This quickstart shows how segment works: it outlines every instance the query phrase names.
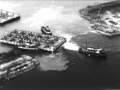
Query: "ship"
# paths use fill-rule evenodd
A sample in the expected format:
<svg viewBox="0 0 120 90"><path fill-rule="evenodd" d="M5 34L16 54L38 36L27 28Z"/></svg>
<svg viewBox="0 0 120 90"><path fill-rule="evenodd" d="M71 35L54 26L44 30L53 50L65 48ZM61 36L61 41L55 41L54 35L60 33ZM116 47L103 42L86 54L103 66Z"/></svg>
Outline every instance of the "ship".
<svg viewBox="0 0 120 90"><path fill-rule="evenodd" d="M22 74L31 70L37 66L39 65L39 61L35 59L34 59L31 57L27 55L22 55L22 56L18 58L15 60L5 63L1 64L0 67L0 84L4 83L4 82L12 79L20 75L22 75Z"/></svg>
<svg viewBox="0 0 120 90"><path fill-rule="evenodd" d="M15 13L9 12L1 9L0 12L0 25L3 25L11 21L17 20L20 19L20 15Z"/></svg>
<svg viewBox="0 0 120 90"><path fill-rule="evenodd" d="M46 26L42 26L41 28L41 32L45 35L50 35L51 37L52 33L50 29L49 26L44 27Z"/></svg>
<svg viewBox="0 0 120 90"><path fill-rule="evenodd" d="M48 29L48 26L44 27L46 26L42 26L41 29L41 33L37 33L29 31L21 30L16 29L12 31L6 35L2 38L0 40L1 44L5 44L14 46L18 48L18 49L27 50L40 51L44 51L53 52L55 51L66 42L66 38L60 36L56 36L52 34L51 30Z"/></svg>
<svg viewBox="0 0 120 90"><path fill-rule="evenodd" d="M106 57L106 55L105 51L101 48L94 48L85 46L87 47L85 48L80 47L79 49L79 53L80 53L84 54L88 56L99 57Z"/></svg>

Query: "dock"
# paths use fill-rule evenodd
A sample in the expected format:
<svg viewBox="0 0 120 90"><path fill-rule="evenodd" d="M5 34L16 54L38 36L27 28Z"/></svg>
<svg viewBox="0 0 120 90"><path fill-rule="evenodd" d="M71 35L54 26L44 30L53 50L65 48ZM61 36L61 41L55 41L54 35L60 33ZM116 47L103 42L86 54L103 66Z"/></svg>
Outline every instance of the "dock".
<svg viewBox="0 0 120 90"><path fill-rule="evenodd" d="M4 10L0 10L0 25L5 25L5 24L13 21L18 20L20 19L20 15L10 12Z"/></svg>
<svg viewBox="0 0 120 90"><path fill-rule="evenodd" d="M50 52L54 52L55 51L62 45L66 42L66 39L63 37L57 36L51 35L53 36L46 36L39 33L38 33L27 31L15 29L15 30L12 31L0 39L0 41L2 44L11 45L12 45L18 48L18 49L29 50L35 50L33 51L38 50L42 50Z"/></svg>

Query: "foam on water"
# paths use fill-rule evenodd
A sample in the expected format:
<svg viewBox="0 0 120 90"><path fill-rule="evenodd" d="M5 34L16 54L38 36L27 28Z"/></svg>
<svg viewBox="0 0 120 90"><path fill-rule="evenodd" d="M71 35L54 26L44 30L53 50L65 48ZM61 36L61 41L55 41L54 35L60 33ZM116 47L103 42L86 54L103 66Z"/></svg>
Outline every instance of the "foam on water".
<svg viewBox="0 0 120 90"><path fill-rule="evenodd" d="M63 46L65 49L77 51L79 50L79 46L74 42L68 42L63 45Z"/></svg>
<svg viewBox="0 0 120 90"><path fill-rule="evenodd" d="M76 35L68 34L62 34L64 33L60 34L65 38L67 39L67 41L63 46L65 49L77 51L79 50L79 46L73 41L70 40Z"/></svg>

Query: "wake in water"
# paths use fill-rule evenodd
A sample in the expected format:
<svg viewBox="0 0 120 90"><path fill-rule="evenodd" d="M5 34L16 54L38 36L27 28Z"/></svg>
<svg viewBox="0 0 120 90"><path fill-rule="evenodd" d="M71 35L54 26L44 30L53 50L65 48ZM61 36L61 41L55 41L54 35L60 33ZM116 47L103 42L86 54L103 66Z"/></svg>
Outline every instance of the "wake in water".
<svg viewBox="0 0 120 90"><path fill-rule="evenodd" d="M79 46L74 42L70 40L74 37L74 35L68 34L62 34L60 35L67 39L67 41L63 46L65 49L77 51L79 50Z"/></svg>
<svg viewBox="0 0 120 90"><path fill-rule="evenodd" d="M63 46L65 49L77 51L79 50L79 46L74 42L68 42L63 45Z"/></svg>

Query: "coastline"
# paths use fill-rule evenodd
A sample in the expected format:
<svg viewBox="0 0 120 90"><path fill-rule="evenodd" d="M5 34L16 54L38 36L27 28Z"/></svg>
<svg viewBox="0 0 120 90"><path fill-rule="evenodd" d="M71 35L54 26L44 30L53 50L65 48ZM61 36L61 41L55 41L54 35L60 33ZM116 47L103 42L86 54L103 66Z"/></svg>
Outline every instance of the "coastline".
<svg viewBox="0 0 120 90"><path fill-rule="evenodd" d="M114 22L114 19L119 19L119 16L115 14L119 13L116 9L117 6L117 9L120 8L119 5L120 5L120 1L110 1L112 2L102 3L97 5L91 6L89 6L80 10L79 11L80 14L82 18L86 19L91 25L91 29L95 30L97 32L102 34L106 36L115 36L120 34L119 28L120 30L120 24L119 26L114 24L119 23L117 22L118 21ZM108 16L108 17L105 16L109 15ZM111 18L108 18L109 17Z"/></svg>

